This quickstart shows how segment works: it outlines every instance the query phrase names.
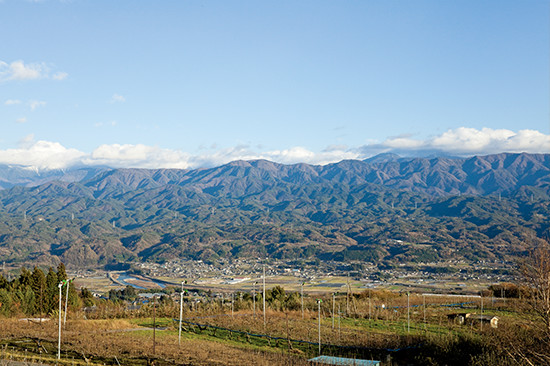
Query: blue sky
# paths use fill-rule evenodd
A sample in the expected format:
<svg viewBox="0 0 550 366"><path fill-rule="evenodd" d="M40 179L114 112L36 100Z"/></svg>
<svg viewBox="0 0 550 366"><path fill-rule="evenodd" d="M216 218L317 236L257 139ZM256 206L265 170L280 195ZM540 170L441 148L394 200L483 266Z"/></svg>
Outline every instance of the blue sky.
<svg viewBox="0 0 550 366"><path fill-rule="evenodd" d="M470 155L509 151L550 152L550 2L537 0L517 1L362 0L358 1L184 1L0 0L0 121L4 126L0 141L0 163L57 169L80 164L104 164L123 167L162 167L191 168L221 164L232 160L264 158L285 163L304 162L322 164L349 158L365 158L381 152L394 152L404 155L425 155L435 153Z"/></svg>

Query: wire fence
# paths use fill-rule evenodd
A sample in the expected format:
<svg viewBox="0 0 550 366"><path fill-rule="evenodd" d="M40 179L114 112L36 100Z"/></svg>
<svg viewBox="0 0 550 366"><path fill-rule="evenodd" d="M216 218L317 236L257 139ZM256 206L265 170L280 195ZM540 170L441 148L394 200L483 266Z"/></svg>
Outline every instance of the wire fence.
<svg viewBox="0 0 550 366"><path fill-rule="evenodd" d="M208 330L209 329L213 330L212 336L216 336L216 331L222 331L228 333L231 339L232 334L244 336L248 343L252 343L252 338L259 340L266 340L268 345L278 347L285 343L290 349L297 348L303 348L303 346L311 350L315 347L319 347L319 342L297 339L287 337L273 336L266 334L256 333L239 330L213 325L203 323L199 323L186 320L182 320L182 323L191 326L199 328L199 332ZM397 348L376 348L357 346L348 346L326 343L321 343L321 348L326 351L340 351L336 353L342 353L341 351L345 351L350 352L355 355L357 354L372 353L372 351L385 352L398 352L409 349L418 348L421 344ZM179 323L179 319L173 319L173 321Z"/></svg>

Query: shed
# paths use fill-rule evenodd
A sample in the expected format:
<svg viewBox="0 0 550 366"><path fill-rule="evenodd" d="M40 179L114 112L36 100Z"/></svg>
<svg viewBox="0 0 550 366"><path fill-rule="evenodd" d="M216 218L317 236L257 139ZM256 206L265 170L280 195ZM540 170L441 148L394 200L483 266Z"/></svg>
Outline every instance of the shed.
<svg viewBox="0 0 550 366"><path fill-rule="evenodd" d="M497 328L498 326L498 322L499 318L497 316L489 315L472 314L468 314L467 319L470 321L475 322L488 323L493 328Z"/></svg>
<svg viewBox="0 0 550 366"><path fill-rule="evenodd" d="M449 320L457 323L461 325L465 324L466 322L471 323L476 322L487 323L493 328L498 328L498 322L499 318L497 316L481 314L473 313L454 313L447 315Z"/></svg>
<svg viewBox="0 0 550 366"><path fill-rule="evenodd" d="M453 313L447 315L449 321L453 321L458 324L463 325L465 321L465 320L469 314L465 313Z"/></svg>

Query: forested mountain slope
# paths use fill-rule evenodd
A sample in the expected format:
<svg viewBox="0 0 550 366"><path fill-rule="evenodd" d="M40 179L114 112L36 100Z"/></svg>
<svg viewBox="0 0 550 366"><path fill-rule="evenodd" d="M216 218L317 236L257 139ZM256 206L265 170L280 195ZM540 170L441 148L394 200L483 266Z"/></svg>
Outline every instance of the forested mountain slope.
<svg viewBox="0 0 550 366"><path fill-rule="evenodd" d="M180 257L215 261L219 256L250 257L266 254L282 258L360 259L370 261L421 262L454 259L514 259L543 238L549 238L550 154L500 154L462 159L438 158L429 159L380 156L364 161L350 160L323 166L302 164L284 165L266 161L237 161L219 167L197 170L81 168L64 172L32 173L25 169L4 167L0 171L0 181L5 189L0 192L0 259L11 262L55 263L61 259L69 266L97 266L119 261L158 260Z"/></svg>

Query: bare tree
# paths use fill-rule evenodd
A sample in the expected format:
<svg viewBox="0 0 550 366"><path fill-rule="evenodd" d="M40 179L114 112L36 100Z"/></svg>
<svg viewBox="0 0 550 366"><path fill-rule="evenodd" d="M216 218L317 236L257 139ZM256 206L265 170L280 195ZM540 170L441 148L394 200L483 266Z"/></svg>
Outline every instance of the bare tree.
<svg viewBox="0 0 550 366"><path fill-rule="evenodd" d="M521 263L520 270L523 277L526 283L530 288L531 294L530 302L534 311L542 320L545 328L546 336L550 336L550 243L544 242L532 251L531 255Z"/></svg>
<svg viewBox="0 0 550 366"><path fill-rule="evenodd" d="M529 321L523 326L517 323L503 324L492 338L495 354L484 354L488 359L480 359L480 364L496 364L505 365L514 364L535 366L536 365L550 365L550 242L539 240L536 247L531 251L529 256L519 263L520 274L522 275L526 291L519 290L519 294L528 294L525 298L533 313L537 315L540 320L535 322ZM531 315L527 317L532 321Z"/></svg>

